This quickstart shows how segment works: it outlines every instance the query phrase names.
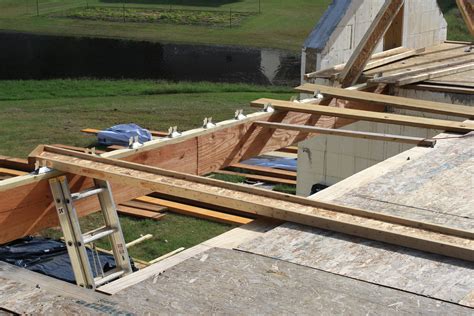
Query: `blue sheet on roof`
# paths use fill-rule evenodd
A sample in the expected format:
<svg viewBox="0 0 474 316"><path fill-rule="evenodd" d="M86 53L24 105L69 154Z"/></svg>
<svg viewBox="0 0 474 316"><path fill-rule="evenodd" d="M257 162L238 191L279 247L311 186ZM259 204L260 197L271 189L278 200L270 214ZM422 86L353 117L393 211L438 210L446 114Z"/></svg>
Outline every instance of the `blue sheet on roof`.
<svg viewBox="0 0 474 316"><path fill-rule="evenodd" d="M257 166L268 167L286 170L293 171L297 171L297 159L293 158L268 157L260 157L256 158L252 158L241 162L244 164L252 165Z"/></svg>
<svg viewBox="0 0 474 316"><path fill-rule="evenodd" d="M97 134L98 142L101 145L109 146L110 145L115 145L128 146L130 138L133 137L138 136L138 141L143 144L143 143L152 140L152 135L148 130L141 127L135 124L132 123L128 124L122 124L116 125L101 131Z"/></svg>

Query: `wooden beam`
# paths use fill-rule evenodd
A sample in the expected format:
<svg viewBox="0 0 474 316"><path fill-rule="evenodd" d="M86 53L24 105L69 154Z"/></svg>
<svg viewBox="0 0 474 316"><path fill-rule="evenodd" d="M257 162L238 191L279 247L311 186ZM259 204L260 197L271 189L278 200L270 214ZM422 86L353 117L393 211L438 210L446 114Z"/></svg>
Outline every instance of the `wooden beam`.
<svg viewBox="0 0 474 316"><path fill-rule="evenodd" d="M309 126L266 122L255 122L256 125L268 128L279 129L285 129L309 133L343 136L357 138L378 140L410 144L419 146L430 147L434 147L436 140L417 137L413 137L398 135L366 132L346 130L342 129L328 129Z"/></svg>
<svg viewBox="0 0 474 316"><path fill-rule="evenodd" d="M155 212L136 208L122 205L119 205L117 209L118 213L125 215L130 215L130 216L143 218L145 219L160 220L166 215L164 214Z"/></svg>
<svg viewBox="0 0 474 316"><path fill-rule="evenodd" d="M168 136L168 134L167 132L159 131L149 130L152 136L159 137L164 137ZM84 128L86 129L82 129L81 132L91 134L97 134L102 130L90 128Z"/></svg>
<svg viewBox="0 0 474 316"><path fill-rule="evenodd" d="M285 179L296 180L297 174L296 172L292 171L274 168L260 166L250 165L242 163L237 163L230 166L230 167L234 168L238 168L250 171L256 174L272 177L281 178Z"/></svg>
<svg viewBox="0 0 474 316"><path fill-rule="evenodd" d="M404 1L402 0L386 0L379 12L351 56L344 69L341 75L340 82L342 87L345 88L355 84L362 73L370 57L392 22L397 15L398 11L402 8Z"/></svg>
<svg viewBox="0 0 474 316"><path fill-rule="evenodd" d="M297 154L298 152L298 147L296 146L287 146L289 147L285 147L278 150L278 151L282 152L289 153Z"/></svg>
<svg viewBox="0 0 474 316"><path fill-rule="evenodd" d="M329 86L313 84L304 84L297 87L294 90L305 93L314 93L318 91L324 95L347 100L366 102L410 110L427 112L431 113L451 115L456 116L470 118L474 118L474 107L464 106L423 100L371 93L360 91L349 91L347 90Z"/></svg>
<svg viewBox="0 0 474 316"><path fill-rule="evenodd" d="M395 86L402 86L428 80L437 78L449 75L456 74L472 70L474 70L474 62L470 63L457 66L445 68L430 72L423 73L410 77L398 79Z"/></svg>
<svg viewBox="0 0 474 316"><path fill-rule="evenodd" d="M308 199L226 182L145 166L138 164L75 152L52 147L44 146L37 156L38 160L52 168L109 181L125 183L130 186L139 186L156 192L189 198L196 198L204 202L218 202L223 206L235 208L241 211L268 217L289 221L407 247L467 260L474 261L474 232L457 229L364 210L314 201Z"/></svg>
<svg viewBox="0 0 474 316"><path fill-rule="evenodd" d="M277 110L286 111L290 111L302 113L317 114L327 116L333 116L358 120L379 122L383 123L417 127L442 130L462 133L466 133L474 130L474 124L470 123L459 122L411 116L358 110L315 105L309 105L292 102L262 98L254 101L250 105L257 107L262 107L269 104Z"/></svg>
<svg viewBox="0 0 474 316"><path fill-rule="evenodd" d="M146 196L135 199L139 201L156 204L167 208L169 211L184 215L200 218L222 223L237 225L241 225L250 223L253 219L243 217L211 210L206 209L185 204L152 197Z"/></svg>
<svg viewBox="0 0 474 316"><path fill-rule="evenodd" d="M86 151L91 150L93 149L82 147L73 146L61 144L53 144L52 146L58 147L61 148L68 149L80 152L88 152ZM96 153L97 154L101 154L106 152L102 150L101 150L94 149Z"/></svg>
<svg viewBox="0 0 474 316"><path fill-rule="evenodd" d="M132 201L123 202L119 205L122 205L137 208L155 212L164 212L168 209L165 207L150 203L142 202L136 200L132 200Z"/></svg>
<svg viewBox="0 0 474 316"><path fill-rule="evenodd" d="M473 4L471 0L456 0L457 5L462 16L468 29L472 36L474 36L474 11Z"/></svg>
<svg viewBox="0 0 474 316"><path fill-rule="evenodd" d="M245 173L236 172L225 170L220 170L218 171L214 171L213 173L225 175L231 175L244 177L250 180L251 180L270 183L279 184L296 185L296 180L295 180L280 178L269 176L258 175Z"/></svg>
<svg viewBox="0 0 474 316"><path fill-rule="evenodd" d="M6 168L0 167L0 175L17 176L25 175L28 174L27 172L13 169Z"/></svg>

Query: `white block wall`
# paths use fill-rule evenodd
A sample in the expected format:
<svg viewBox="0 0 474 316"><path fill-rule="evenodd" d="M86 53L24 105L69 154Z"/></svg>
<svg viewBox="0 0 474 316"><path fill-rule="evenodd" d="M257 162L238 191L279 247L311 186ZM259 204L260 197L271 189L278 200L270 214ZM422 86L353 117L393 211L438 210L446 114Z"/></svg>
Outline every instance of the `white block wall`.
<svg viewBox="0 0 474 316"><path fill-rule="evenodd" d="M388 158L413 147L412 145L389 142L378 141L328 135L313 138L299 143L298 148L297 195L309 196L312 185L317 183L331 185ZM441 133L441 131L389 124L360 121L344 127L344 129L411 136L428 138ZM474 100L467 95L451 94L409 89L397 89L396 94L400 96L442 102L474 106ZM392 113L462 121L462 118L397 109L393 109Z"/></svg>

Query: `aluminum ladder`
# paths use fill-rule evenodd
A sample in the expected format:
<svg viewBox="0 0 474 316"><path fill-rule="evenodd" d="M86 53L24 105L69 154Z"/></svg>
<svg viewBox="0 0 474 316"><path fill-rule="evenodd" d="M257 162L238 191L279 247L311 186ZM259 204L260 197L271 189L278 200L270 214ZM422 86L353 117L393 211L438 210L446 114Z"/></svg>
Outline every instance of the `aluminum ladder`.
<svg viewBox="0 0 474 316"><path fill-rule="evenodd" d="M110 184L106 181L94 179L95 186L82 192L75 193L71 193L67 179L64 175L49 180L51 190L70 259L76 282L78 286L91 289L95 289L108 282L128 274L132 272L130 261L111 190ZM82 234L78 216L73 202L93 196L97 196L99 201L105 224L104 226ZM92 244L95 250L94 241L108 237L111 245L116 267L106 273L103 273L98 253L92 251L92 257L96 271L96 278L93 274L86 247L87 244ZM98 259L101 273L97 270L96 259Z"/></svg>

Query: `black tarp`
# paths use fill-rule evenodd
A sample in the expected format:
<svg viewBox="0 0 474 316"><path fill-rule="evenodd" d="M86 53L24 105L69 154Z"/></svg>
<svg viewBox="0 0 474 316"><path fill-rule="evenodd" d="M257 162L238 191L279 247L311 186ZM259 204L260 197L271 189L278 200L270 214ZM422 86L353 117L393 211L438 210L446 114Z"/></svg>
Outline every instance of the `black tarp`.
<svg viewBox="0 0 474 316"><path fill-rule="evenodd" d="M37 272L65 281L76 284L70 260L65 243L61 241L37 237L26 237L0 246L0 260L33 271ZM100 272L99 265L99 261L104 273L115 268L115 261L112 255L105 254L99 252L99 260L93 260L92 250L87 248L88 257L95 277L96 275L95 266ZM131 261L133 270L137 270L136 269Z"/></svg>

